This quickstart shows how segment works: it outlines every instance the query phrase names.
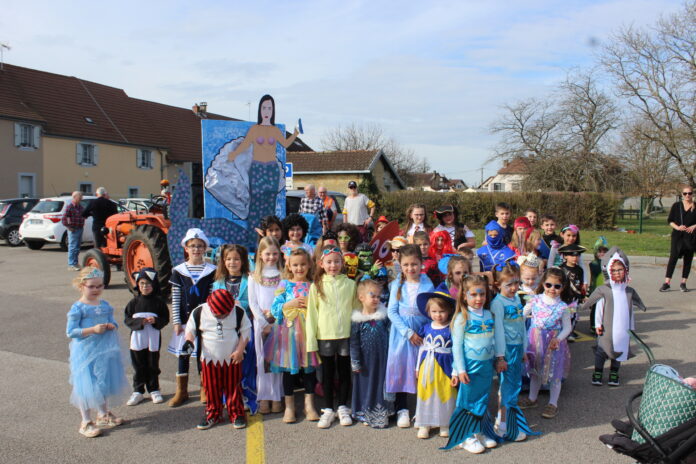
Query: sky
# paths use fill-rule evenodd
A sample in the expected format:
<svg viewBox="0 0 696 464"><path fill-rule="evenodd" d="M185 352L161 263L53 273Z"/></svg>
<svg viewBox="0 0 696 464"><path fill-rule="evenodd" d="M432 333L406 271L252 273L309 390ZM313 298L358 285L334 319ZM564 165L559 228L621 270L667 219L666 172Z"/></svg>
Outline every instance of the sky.
<svg viewBox="0 0 696 464"><path fill-rule="evenodd" d="M259 98L266 93L273 95L277 105L276 118L290 129L302 118L305 142L316 150L322 149L321 139L328 130L353 123L381 125L385 133L428 160L433 169L452 178L460 178L472 186L496 172L500 165L488 161L498 139L488 131L492 122L502 114L502 105L551 93L571 69L592 67L601 48L620 27L652 25L660 16L679 10L682 4L676 0L599 0L455 1L403 2L371 0L317 1L166 1L73 2L3 0L0 16L0 41L12 47L3 54L7 63L72 76L124 89L129 96L187 108L200 101L208 102L208 111L240 119L255 118Z"/></svg>

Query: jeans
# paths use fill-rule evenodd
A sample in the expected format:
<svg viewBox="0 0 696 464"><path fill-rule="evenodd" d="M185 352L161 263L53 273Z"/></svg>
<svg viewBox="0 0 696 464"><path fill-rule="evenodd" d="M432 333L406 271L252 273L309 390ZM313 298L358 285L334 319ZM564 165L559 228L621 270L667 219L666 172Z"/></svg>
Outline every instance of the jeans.
<svg viewBox="0 0 696 464"><path fill-rule="evenodd" d="M78 266L78 258L83 230L82 228L71 230L73 231L68 230L68 266Z"/></svg>

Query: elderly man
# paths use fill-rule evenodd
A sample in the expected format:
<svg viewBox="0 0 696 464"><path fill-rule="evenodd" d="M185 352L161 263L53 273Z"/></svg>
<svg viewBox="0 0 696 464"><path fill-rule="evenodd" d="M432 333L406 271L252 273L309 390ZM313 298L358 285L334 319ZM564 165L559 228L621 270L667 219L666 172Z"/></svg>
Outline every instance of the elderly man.
<svg viewBox="0 0 696 464"><path fill-rule="evenodd" d="M335 200L329 195L327 190L325 186L320 186L317 191L319 197L323 203L323 207L327 216L328 228L332 227L335 220L338 214L338 211Z"/></svg>
<svg viewBox="0 0 696 464"><path fill-rule="evenodd" d="M322 233L326 232L328 227L328 223L322 200L316 195L316 190L314 184L308 184L304 189L305 193L305 197L301 199L299 211L300 214L316 214L321 223L322 227Z"/></svg>
<svg viewBox="0 0 696 464"><path fill-rule="evenodd" d="M109 199L107 191L104 187L99 187L96 192L97 198L91 201L83 213L83 217L93 216L92 229L96 248L104 247L106 244L104 236L101 230L105 225L105 221L112 215L116 214L118 211L117 205Z"/></svg>
<svg viewBox="0 0 696 464"><path fill-rule="evenodd" d="M61 221L68 231L68 270L80 270L78 262L78 258L83 230L84 225L83 208L81 204L82 196L82 192L76 191L72 193L72 200L67 207Z"/></svg>

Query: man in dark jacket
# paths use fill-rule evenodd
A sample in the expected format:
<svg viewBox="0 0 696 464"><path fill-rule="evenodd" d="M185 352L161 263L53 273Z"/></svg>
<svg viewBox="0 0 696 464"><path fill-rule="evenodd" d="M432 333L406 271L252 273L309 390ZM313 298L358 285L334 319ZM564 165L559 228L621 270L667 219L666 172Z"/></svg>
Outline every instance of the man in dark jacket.
<svg viewBox="0 0 696 464"><path fill-rule="evenodd" d="M117 214L118 210L117 205L109 199L107 191L104 187L99 187L96 192L97 198L91 201L89 205L85 209L83 213L84 218L85 217L93 216L92 229L96 248L103 247L107 244L101 230L105 226L105 221L112 215Z"/></svg>

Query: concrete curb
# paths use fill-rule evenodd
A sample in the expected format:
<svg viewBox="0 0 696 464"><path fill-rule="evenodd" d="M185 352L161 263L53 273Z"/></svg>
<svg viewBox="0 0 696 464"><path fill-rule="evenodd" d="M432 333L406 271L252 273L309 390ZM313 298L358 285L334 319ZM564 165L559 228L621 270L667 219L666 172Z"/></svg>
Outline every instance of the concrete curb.
<svg viewBox="0 0 696 464"><path fill-rule="evenodd" d="M667 257L643 256L628 256L629 260L631 264L636 264L659 265L667 265L669 258ZM681 258L677 263L677 268L681 269L682 264L683 266L683 261ZM692 265L692 269L696 269L696 261Z"/></svg>

